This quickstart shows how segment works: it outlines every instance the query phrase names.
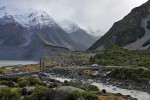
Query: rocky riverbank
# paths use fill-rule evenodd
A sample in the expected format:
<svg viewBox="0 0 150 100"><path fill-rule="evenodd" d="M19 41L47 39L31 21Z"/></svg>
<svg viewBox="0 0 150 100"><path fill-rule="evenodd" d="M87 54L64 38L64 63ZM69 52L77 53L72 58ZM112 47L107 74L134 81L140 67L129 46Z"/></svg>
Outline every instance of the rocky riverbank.
<svg viewBox="0 0 150 100"><path fill-rule="evenodd" d="M54 76L59 77L63 77L73 79L82 80L88 82L99 82L103 83L107 85L111 85L125 89L133 90L137 90L145 92L150 93L150 84L148 83L139 83L129 80L119 80L115 79L110 76L109 77L109 73L113 70L115 69L111 67L86 67L82 68L84 67L73 68L69 67L70 68L60 68L62 67L57 68L53 67L55 68L48 69L46 70L47 72L52 74Z"/></svg>

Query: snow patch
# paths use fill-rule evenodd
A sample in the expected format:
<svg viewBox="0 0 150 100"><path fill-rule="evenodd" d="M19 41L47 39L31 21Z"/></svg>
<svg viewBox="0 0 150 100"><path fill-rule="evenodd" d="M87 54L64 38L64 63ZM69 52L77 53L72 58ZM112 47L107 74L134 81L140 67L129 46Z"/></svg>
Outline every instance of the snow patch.
<svg viewBox="0 0 150 100"><path fill-rule="evenodd" d="M85 28L84 30L89 34L95 37L101 37L103 33L104 34L105 33L99 30L95 30L90 28Z"/></svg>
<svg viewBox="0 0 150 100"><path fill-rule="evenodd" d="M60 26L65 32L70 33L74 32L80 29L80 27L75 23L71 21L67 20L62 20L64 21L58 21L58 22Z"/></svg>

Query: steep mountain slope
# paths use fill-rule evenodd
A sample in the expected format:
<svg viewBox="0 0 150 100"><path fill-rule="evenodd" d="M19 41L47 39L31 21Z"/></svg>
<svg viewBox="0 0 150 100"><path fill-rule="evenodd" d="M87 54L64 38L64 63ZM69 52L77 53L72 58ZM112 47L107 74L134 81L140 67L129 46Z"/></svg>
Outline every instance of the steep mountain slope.
<svg viewBox="0 0 150 100"><path fill-rule="evenodd" d="M87 50L97 39L97 38L87 33L87 31L81 28L75 23L68 20L64 20L64 21L59 22L60 25L64 31L68 33L69 37L76 43L80 44L80 47L83 47L80 49Z"/></svg>
<svg viewBox="0 0 150 100"><path fill-rule="evenodd" d="M54 46L44 43L37 34L34 34L33 36L32 34L31 41L28 45L19 47L20 46L0 46L0 60L37 60L46 55L47 56L49 54L60 52L70 52L70 50L66 48Z"/></svg>
<svg viewBox="0 0 150 100"><path fill-rule="evenodd" d="M0 46L19 46L26 42L27 40L27 39L24 33L24 30L22 26L15 22L15 21L12 16L3 16L5 17L0 18ZM9 23L4 23L7 21L9 21Z"/></svg>
<svg viewBox="0 0 150 100"><path fill-rule="evenodd" d="M121 20L115 23L114 24L111 29L92 46L88 49L91 50L100 50L105 48L113 44L115 44L119 46L123 47L130 50L135 50L140 49L138 50L148 49L150 46L150 27L149 29L150 23L149 24L150 20L150 0L149 1L141 6L134 9L126 16Z"/></svg>

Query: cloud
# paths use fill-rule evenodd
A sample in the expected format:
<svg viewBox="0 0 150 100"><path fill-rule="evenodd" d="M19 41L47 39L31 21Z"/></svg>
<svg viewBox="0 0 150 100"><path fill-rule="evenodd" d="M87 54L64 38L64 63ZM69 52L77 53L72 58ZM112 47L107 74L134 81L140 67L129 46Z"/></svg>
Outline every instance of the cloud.
<svg viewBox="0 0 150 100"><path fill-rule="evenodd" d="M68 19L73 21L77 23L82 26L86 26L90 27L94 29L98 29L105 32L109 30L109 29L113 24L115 22L121 19L130 12L133 8L138 6L147 1L148 0L0 0L0 6L8 5L12 5L17 6L21 8L35 8L33 9L43 10L51 15L54 19L58 20L63 19Z"/></svg>

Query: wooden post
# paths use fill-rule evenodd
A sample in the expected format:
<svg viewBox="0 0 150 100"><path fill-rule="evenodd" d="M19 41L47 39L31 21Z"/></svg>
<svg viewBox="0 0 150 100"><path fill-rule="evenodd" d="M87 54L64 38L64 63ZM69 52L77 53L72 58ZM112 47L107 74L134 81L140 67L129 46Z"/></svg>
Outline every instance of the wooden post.
<svg viewBox="0 0 150 100"><path fill-rule="evenodd" d="M43 63L42 68L43 73L44 71L44 60L43 58L43 62L42 65Z"/></svg>
<svg viewBox="0 0 150 100"><path fill-rule="evenodd" d="M40 66L39 70L41 71L42 65L42 59L40 59Z"/></svg>
<svg viewBox="0 0 150 100"><path fill-rule="evenodd" d="M44 69L44 59L41 58L40 61L40 71L42 71L43 73Z"/></svg>
<svg viewBox="0 0 150 100"><path fill-rule="evenodd" d="M45 64L44 63L44 59L42 57L40 60L40 68L39 68L41 72L44 72L44 68Z"/></svg>

